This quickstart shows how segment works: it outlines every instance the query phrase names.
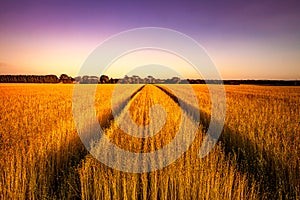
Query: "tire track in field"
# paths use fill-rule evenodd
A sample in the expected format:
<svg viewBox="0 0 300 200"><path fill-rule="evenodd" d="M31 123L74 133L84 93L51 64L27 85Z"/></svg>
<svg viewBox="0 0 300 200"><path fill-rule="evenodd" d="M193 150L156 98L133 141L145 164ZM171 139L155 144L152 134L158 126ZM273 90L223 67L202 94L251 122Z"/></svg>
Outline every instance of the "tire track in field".
<svg viewBox="0 0 300 200"><path fill-rule="evenodd" d="M286 163L277 158L274 154L266 150L259 148L257 144L253 143L247 136L243 136L239 133L230 129L225 123L219 140L224 146L224 151L228 159L232 160L233 155L237 155L237 162L238 170L247 175L249 183L254 179L261 186L257 189L264 194L267 199L285 199L289 194L289 198L296 198L297 194L293 193L293 187L289 183L288 172L284 177L281 172L287 172L289 168ZM189 104L182 99L175 96L171 91L164 87L159 85L154 85L161 90L167 95L195 120L195 113L200 111L200 123L207 131L209 126L211 116L207 113ZM282 187L284 184L284 190L279 192L277 187Z"/></svg>
<svg viewBox="0 0 300 200"><path fill-rule="evenodd" d="M89 153L86 148L86 147L83 146L82 141L75 141L75 140L71 143L76 144L78 151L75 155L65 160L62 161L65 163L72 163L65 171L58 173L58 177L62 178L61 179L57 179L54 184L52 189L54 194L56 198L60 197L60 191L64 189L65 185L65 184L69 185L70 189L68 189L75 193L70 195L70 198L75 199L81 199L81 187L79 174L78 174L76 169L81 166L80 165L81 161L85 159L85 158ZM115 116L118 116L123 110L131 100L133 98L146 86L144 85L143 85L139 88L127 98L121 102L117 109L115 111ZM113 113L112 113L107 116L104 124L100 124L102 128L109 128L109 127L111 123L114 119L114 117ZM61 151L67 151L69 150L65 147L61 147ZM82 145L82 147L78 147L78 144ZM79 137L76 139L81 140Z"/></svg>
<svg viewBox="0 0 300 200"><path fill-rule="evenodd" d="M145 152L149 152L150 150L146 148L143 147L147 144L149 145L149 140L148 142L147 138L153 139L158 137L153 135L151 136L147 135L148 132L143 132L141 136L143 137L141 138L138 136L131 135L126 131L140 131L135 127L129 130L120 128L118 122L117 125L118 128L116 128L114 123L121 120L121 121L125 120L125 124L129 116L125 113L128 113L130 108L132 107L135 109L139 110L149 106L149 108L153 105L149 105L143 104L137 106L136 104L136 100L138 101L143 100L141 101L149 100L150 96L148 92L149 92L149 88L150 90L152 95L156 95L157 92L161 93L163 96L169 98L165 96L163 92L157 88L150 85L144 85L138 89L131 95L127 99L123 101L122 106L121 105L119 109L118 107L118 112L114 116L110 115L110 121L106 124L104 132L106 132L106 130L110 130L112 128L118 130L122 134L124 134L125 138L131 138L136 144L140 144L141 145L141 149L137 148L133 151L137 153ZM173 103L172 100L168 100L175 105L173 106L177 106L177 104ZM112 143L118 144L116 139L111 140L116 141ZM119 146L122 148L128 150L126 147L122 147L122 145ZM162 131L160 130L156 132L155 131L155 135L160 131ZM137 115L142 116L141 112ZM141 117L145 120L145 116ZM137 123L134 121L132 121L132 123ZM159 149L158 147L156 150ZM147 88L144 87L146 86ZM147 94L146 96L144 95ZM143 125L146 126L148 125Z"/></svg>
<svg viewBox="0 0 300 200"><path fill-rule="evenodd" d="M131 100L139 94L145 86L146 85L143 85L140 87L135 91L128 97L120 103L119 104L114 110L114 114L113 112L106 116L103 124L100 124L102 130L109 129L112 123L115 119L115 118L119 116L128 105L130 105ZM93 134L92 135L88 137L88 141L96 141L99 139L98 136L99 135ZM98 124L89 124L92 126L91 129L92 130L97 130L97 128Z"/></svg>
<svg viewBox="0 0 300 200"><path fill-rule="evenodd" d="M128 104L130 104L131 99L132 99L140 93L141 91L145 86L146 85L143 85L134 92L127 98L121 103L120 104L115 110L115 114L111 113L112 114L108 115L106 120L103 120L107 122L103 124L100 126L104 128L109 128L109 127L111 123L114 119L114 117L116 117L120 115L120 114L125 108Z"/></svg>
<svg viewBox="0 0 300 200"><path fill-rule="evenodd" d="M195 108L195 107L189 104L182 99L181 99L176 96L170 91L167 89L163 87L158 85L153 85L155 86L161 90L167 95L180 107L195 121L197 121L199 120L198 116L199 110L199 108ZM202 113L200 110L200 123L201 121L203 126L208 128L209 127L205 125L209 125L210 121L210 116L206 115L208 114Z"/></svg>

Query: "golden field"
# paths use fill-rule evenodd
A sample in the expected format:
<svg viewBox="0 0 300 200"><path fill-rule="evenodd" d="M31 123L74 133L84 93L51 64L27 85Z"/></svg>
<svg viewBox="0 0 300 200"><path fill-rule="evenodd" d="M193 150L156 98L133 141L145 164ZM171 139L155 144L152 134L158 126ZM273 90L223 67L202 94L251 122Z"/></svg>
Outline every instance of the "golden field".
<svg viewBox="0 0 300 200"><path fill-rule="evenodd" d="M195 140L183 155L173 163L159 170L147 173L129 173L110 168L93 158L83 145L76 130L72 112L72 97L74 85L60 84L1 84L0 89L0 105L1 109L0 122L0 199L193 199L300 199L300 87L249 86L226 86L226 112L225 125L221 136L216 146L205 158L198 158L199 148L206 133L210 118L210 96L206 85L192 85L198 100L198 105L190 103L193 108L200 109L202 122L197 129ZM95 108L99 124L103 127L106 137L121 148L132 152L143 153L156 151L171 142L182 123L184 131L188 126L189 113L180 112L180 108L172 97L155 85L146 85L127 102L131 95L128 89L137 90L143 85L120 85L122 91L117 97L119 115L113 119L111 109L111 97L116 85L98 85L95 97ZM167 114L165 123L158 133L148 138L131 137L118 127L117 121L126 121L125 107L129 110L131 120L142 127L151 124L150 106L160 104ZM169 88L181 94L181 99L189 104L191 98L186 93L185 85L161 85L162 88ZM95 141L91 151L96 154L101 152L101 140ZM149 126L149 131L156 130L156 126ZM172 156L173 152L166 152L165 157ZM160 116L161 112L153 115ZM81 87L91 87L86 85Z"/></svg>

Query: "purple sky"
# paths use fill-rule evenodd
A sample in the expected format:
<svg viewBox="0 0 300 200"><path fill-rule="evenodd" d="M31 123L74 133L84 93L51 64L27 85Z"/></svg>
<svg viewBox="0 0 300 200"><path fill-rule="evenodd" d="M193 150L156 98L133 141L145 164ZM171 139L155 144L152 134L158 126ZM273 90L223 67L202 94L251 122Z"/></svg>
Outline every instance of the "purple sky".
<svg viewBox="0 0 300 200"><path fill-rule="evenodd" d="M205 47L219 69L224 79L245 79L249 78L258 79L300 79L300 5L299 1L205 1L76 1L24 1L2 0L0 4L0 74L58 74L65 73L75 76L84 60L88 55L99 43L113 34L133 28L151 26L170 28L184 33L192 37Z"/></svg>

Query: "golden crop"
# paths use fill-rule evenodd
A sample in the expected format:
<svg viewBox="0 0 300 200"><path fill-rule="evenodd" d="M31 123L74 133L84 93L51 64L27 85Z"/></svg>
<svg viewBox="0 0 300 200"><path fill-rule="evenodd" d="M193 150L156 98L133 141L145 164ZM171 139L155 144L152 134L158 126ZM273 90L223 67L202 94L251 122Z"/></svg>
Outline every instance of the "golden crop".
<svg viewBox="0 0 300 200"><path fill-rule="evenodd" d="M227 110L224 129L218 143L206 158L200 159L198 153L210 119L210 96L205 85L192 85L198 100L198 105L190 105L201 110L201 119L195 140L185 153L177 160L165 168L149 173L126 173L108 167L98 161L87 152L76 131L72 113L72 92L75 85L9 84L2 84L0 88L0 106L1 110L0 121L0 199L164 199L300 199L300 99L300 87L226 86L226 102ZM99 122L104 129L105 135L115 144L128 151L137 152L153 152L170 143L175 136L181 122L188 128L188 113L181 112L178 104L163 91L153 85L146 85L128 102L131 95L129 91L136 90L143 85L119 85L121 89L116 97L118 115L113 117L111 109L111 97L116 85L98 85L95 100L95 108ZM133 137L119 128L117 121L129 122L125 112L128 109L131 120L139 126L150 126L146 131L157 130L155 124L151 126L151 116L162 116L160 109L151 114L150 107L156 104L162 105L167 115L164 126L154 136L147 138ZM188 103L190 99L184 85L161 85L181 94L181 99ZM94 142L93 153L101 152L101 139ZM82 99L82 109L84 109L84 93ZM79 86L88 89L89 85ZM141 134L147 134L143 128ZM170 151L165 156L175 153Z"/></svg>

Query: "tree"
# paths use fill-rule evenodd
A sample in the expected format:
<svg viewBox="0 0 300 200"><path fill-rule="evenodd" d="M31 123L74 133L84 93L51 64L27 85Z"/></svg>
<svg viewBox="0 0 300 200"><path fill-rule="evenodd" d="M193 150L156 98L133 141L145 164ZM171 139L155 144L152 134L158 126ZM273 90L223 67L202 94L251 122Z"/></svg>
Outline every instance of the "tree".
<svg viewBox="0 0 300 200"><path fill-rule="evenodd" d="M59 82L66 83L71 83L75 80L71 77L70 77L66 74L61 74L59 80L61 81Z"/></svg>
<svg viewBox="0 0 300 200"><path fill-rule="evenodd" d="M100 78L100 83L103 83L101 84L105 83L109 83L109 77L106 75L101 75Z"/></svg>
<svg viewBox="0 0 300 200"><path fill-rule="evenodd" d="M0 75L0 82L3 83L58 83L59 81L59 80L56 75L43 75L45 76L39 75Z"/></svg>
<svg viewBox="0 0 300 200"><path fill-rule="evenodd" d="M178 77L172 77L171 81L173 82L171 83L178 84L180 83L180 78Z"/></svg>

